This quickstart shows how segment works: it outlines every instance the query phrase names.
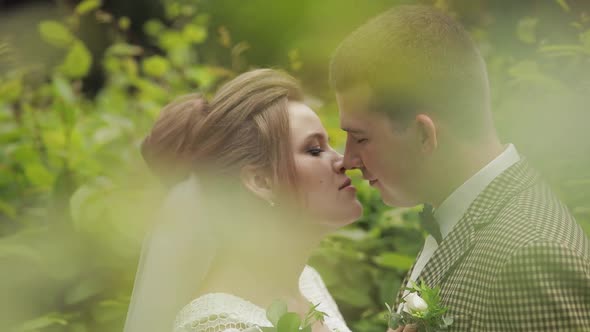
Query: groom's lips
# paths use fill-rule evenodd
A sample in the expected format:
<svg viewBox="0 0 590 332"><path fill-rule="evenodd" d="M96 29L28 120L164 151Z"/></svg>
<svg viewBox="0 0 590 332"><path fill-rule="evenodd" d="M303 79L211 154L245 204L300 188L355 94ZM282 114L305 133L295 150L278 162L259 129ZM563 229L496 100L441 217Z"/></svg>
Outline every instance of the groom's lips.
<svg viewBox="0 0 590 332"><path fill-rule="evenodd" d="M379 181L376 179L372 180L369 180L369 184L372 186L377 182Z"/></svg>

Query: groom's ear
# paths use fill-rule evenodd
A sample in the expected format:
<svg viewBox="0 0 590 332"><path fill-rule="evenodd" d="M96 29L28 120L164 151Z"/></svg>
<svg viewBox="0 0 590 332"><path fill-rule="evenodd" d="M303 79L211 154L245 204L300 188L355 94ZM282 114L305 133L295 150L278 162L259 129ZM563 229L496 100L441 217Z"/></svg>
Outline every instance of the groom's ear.
<svg viewBox="0 0 590 332"><path fill-rule="evenodd" d="M258 168L251 166L244 166L241 170L240 175L241 181L245 188L251 192L256 196L268 202L272 201L273 199L272 182L269 176L263 172Z"/></svg>
<svg viewBox="0 0 590 332"><path fill-rule="evenodd" d="M429 153L433 152L437 148L438 144L437 128L433 120L429 115L425 114L418 114L415 118L417 131L417 135L418 143L420 144L422 152Z"/></svg>

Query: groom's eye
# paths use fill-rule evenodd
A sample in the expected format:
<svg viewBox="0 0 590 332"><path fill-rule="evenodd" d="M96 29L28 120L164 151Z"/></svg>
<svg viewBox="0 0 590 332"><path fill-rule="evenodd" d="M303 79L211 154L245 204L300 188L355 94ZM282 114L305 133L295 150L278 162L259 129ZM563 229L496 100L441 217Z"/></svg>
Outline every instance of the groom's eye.
<svg viewBox="0 0 590 332"><path fill-rule="evenodd" d="M367 139L365 138L361 139L356 139L357 144L359 144L367 141Z"/></svg>

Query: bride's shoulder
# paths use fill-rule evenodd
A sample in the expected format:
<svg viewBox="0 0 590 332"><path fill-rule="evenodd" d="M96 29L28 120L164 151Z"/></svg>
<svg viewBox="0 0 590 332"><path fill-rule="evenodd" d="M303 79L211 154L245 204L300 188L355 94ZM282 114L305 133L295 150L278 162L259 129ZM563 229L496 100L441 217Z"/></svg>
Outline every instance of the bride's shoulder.
<svg viewBox="0 0 590 332"><path fill-rule="evenodd" d="M181 309L176 318L174 329L175 332L206 332L229 331L241 331L253 326L267 326L269 323L266 318L265 310L246 300L234 295L225 293L210 293L199 297L191 302Z"/></svg>

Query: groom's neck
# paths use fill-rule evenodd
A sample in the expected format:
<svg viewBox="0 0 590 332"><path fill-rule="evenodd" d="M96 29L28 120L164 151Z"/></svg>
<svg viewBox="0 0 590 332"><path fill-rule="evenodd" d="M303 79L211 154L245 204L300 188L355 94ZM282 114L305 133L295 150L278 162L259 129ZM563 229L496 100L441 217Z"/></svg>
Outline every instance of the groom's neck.
<svg viewBox="0 0 590 332"><path fill-rule="evenodd" d="M504 147L500 142L498 138L494 136L486 141L475 144L468 142L458 142L449 147L440 158L437 169L433 173L432 188L426 201L430 203L436 208L449 196L469 179L503 152Z"/></svg>

